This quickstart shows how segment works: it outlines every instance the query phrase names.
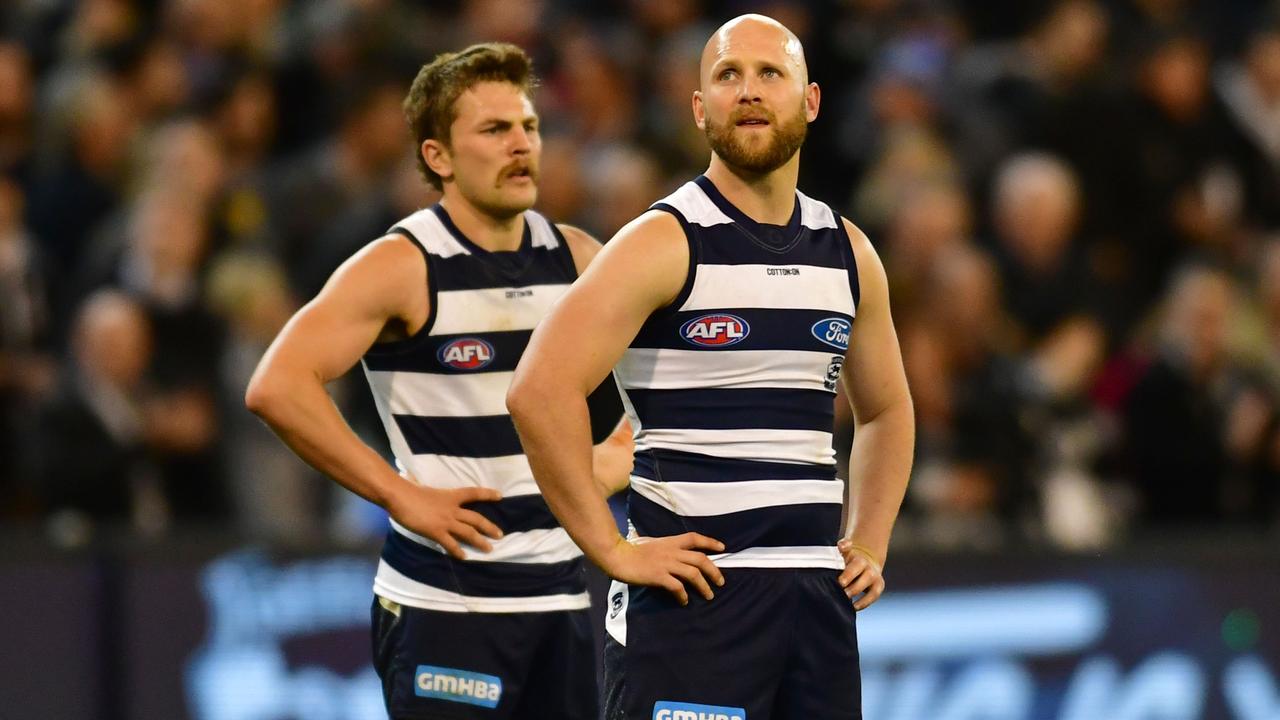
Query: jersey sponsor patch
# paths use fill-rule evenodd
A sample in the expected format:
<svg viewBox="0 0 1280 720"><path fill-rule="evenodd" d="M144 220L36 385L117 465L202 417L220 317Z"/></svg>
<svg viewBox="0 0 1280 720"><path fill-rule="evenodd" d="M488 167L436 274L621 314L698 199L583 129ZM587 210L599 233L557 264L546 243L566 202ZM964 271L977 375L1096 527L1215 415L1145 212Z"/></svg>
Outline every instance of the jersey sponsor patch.
<svg viewBox="0 0 1280 720"><path fill-rule="evenodd" d="M444 345L438 352L438 359L443 365L461 370L478 370L488 365L493 361L495 353L493 346L485 340L477 338L461 338Z"/></svg>
<svg viewBox="0 0 1280 720"><path fill-rule="evenodd" d="M499 677L457 669L426 665L418 665L415 671L414 691L417 696L475 705L488 708L495 708L499 703L502 691L502 682Z"/></svg>
<svg viewBox="0 0 1280 720"><path fill-rule="evenodd" d="M695 345L707 347L723 347L735 344L746 338L750 330L748 324L740 317L729 314L707 314L688 321L680 327L680 335L685 341Z"/></svg>
<svg viewBox="0 0 1280 720"><path fill-rule="evenodd" d="M746 711L742 708L667 701L657 701L654 706L652 720L746 720Z"/></svg>
<svg viewBox="0 0 1280 720"><path fill-rule="evenodd" d="M814 324L811 329L812 335L821 342L843 351L848 349L851 323L843 318L826 318Z"/></svg>

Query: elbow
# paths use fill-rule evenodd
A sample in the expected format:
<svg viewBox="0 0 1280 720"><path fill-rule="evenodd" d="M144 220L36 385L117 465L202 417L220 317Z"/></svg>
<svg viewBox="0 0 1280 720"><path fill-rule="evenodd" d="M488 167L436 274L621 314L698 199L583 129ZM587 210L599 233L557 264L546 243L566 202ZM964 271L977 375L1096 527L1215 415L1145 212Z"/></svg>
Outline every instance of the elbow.
<svg viewBox="0 0 1280 720"><path fill-rule="evenodd" d="M260 370L254 374L246 389L244 399L245 407L251 412L265 420L269 418L275 408L279 405L281 394L279 384L270 374Z"/></svg>
<svg viewBox="0 0 1280 720"><path fill-rule="evenodd" d="M514 422L518 425L528 417L530 409L536 406L537 402L536 396L536 387L534 383L529 382L524 374L518 372L509 387L506 396L506 406Z"/></svg>

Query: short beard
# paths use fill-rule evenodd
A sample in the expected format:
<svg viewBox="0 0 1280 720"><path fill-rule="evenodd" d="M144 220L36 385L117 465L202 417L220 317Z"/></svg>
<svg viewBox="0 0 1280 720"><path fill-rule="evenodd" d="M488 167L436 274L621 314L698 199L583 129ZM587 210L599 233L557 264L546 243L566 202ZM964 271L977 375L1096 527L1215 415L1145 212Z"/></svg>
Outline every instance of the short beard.
<svg viewBox="0 0 1280 720"><path fill-rule="evenodd" d="M753 175L764 175L782 166L792 158L803 144L807 134L807 124L803 106L783 124L778 123L776 116L765 111L772 133L770 140L763 149L753 150L746 147L733 135L739 119L745 112L734 112L724 125L716 125L708 118L705 123L705 133L710 147L717 156L734 170Z"/></svg>

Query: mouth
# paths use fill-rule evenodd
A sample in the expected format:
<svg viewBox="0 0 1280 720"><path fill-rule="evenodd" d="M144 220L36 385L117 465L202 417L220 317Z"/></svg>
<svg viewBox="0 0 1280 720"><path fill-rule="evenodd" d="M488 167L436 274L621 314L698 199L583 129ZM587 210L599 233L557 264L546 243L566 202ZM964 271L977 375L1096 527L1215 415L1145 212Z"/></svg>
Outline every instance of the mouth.
<svg viewBox="0 0 1280 720"><path fill-rule="evenodd" d="M522 166L510 169L503 173L503 180L508 181L513 181L519 183L529 183L535 181L535 175L529 166Z"/></svg>
<svg viewBox="0 0 1280 720"><path fill-rule="evenodd" d="M741 127L766 127L770 124L767 118L761 117L748 117L739 119L736 123L736 126Z"/></svg>

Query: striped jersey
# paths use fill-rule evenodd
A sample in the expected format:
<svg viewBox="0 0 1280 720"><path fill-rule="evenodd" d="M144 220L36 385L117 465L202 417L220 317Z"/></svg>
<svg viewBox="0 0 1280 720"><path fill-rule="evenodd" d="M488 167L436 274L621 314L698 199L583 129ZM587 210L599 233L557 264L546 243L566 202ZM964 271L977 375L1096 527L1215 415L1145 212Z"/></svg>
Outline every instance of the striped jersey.
<svg viewBox="0 0 1280 720"><path fill-rule="evenodd" d="M374 345L361 360L399 469L416 482L436 488L486 487L502 492L502 500L470 506L505 532L487 554L464 545L466 561L450 558L438 544L391 521L374 584L376 594L408 606L454 612L520 612L580 609L588 606L582 554L552 514L537 487L504 402L514 371L535 326L578 275L570 251L558 228L536 212L526 210L523 242L517 252L489 252L471 242L458 229L439 204L404 218L390 231L408 237L423 251L427 264L430 314L425 326L410 339Z"/></svg>
<svg viewBox="0 0 1280 720"><path fill-rule="evenodd" d="M725 542L725 553L710 556L721 567L845 567L835 546L841 520L844 484L837 478L833 445L834 397L860 292L850 240L836 212L798 192L788 227L760 225L729 203L706 177L701 175L652 207L675 215L687 237L691 257L685 285L673 304L649 316L614 371L635 436L636 447L628 513L633 532L642 536L663 536L695 531Z"/></svg>

